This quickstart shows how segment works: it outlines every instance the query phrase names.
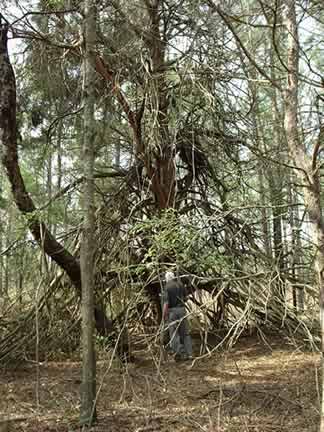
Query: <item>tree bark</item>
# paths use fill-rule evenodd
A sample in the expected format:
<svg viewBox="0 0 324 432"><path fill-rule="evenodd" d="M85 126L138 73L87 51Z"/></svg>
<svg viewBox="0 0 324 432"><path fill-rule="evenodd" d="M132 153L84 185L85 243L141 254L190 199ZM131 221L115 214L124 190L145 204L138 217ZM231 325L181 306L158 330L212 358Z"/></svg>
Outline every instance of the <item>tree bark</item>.
<svg viewBox="0 0 324 432"><path fill-rule="evenodd" d="M324 222L321 205L320 196L320 168L318 160L318 153L324 138L324 127L321 126L318 138L313 150L312 158L306 153L306 149L300 140L298 134L298 79L299 57L299 47L297 23L295 5L295 0L286 0L286 17L288 48L288 60L287 64L288 70L288 83L285 92L285 130L290 153L297 169L297 174L302 182L306 186L304 189L304 197L313 233L314 244L316 249L316 255L315 268L319 290L319 297L320 317L322 346L321 353L322 381L321 386L322 393L320 417L320 432L324 432Z"/></svg>
<svg viewBox="0 0 324 432"><path fill-rule="evenodd" d="M95 206L94 197L94 163L96 127L94 115L95 103L95 58L94 51L96 40L96 8L93 0L85 0L85 54L83 68L83 101L84 105L83 138L83 149L82 153L83 167L83 172L85 179L82 204L84 215L83 232L81 248L81 269L82 291L82 375L80 424L91 426L96 416L96 362L94 338L94 237L95 215L94 210Z"/></svg>
<svg viewBox="0 0 324 432"><path fill-rule="evenodd" d="M159 0L151 0L151 3L146 2L148 14L150 18L150 26L148 44L148 48L150 52L152 64L152 77L156 95L155 106L157 121L157 138L158 142L155 143L155 164L151 165L149 175L152 181L152 188L159 209L166 209L175 205L176 186L175 181L175 150L171 142L169 131L167 88L165 80L165 72L167 69L165 63L166 45L165 34L161 35L161 13L160 8L163 3ZM149 151L148 149L145 156L148 157Z"/></svg>
<svg viewBox="0 0 324 432"><path fill-rule="evenodd" d="M284 193L284 185L285 173L282 167L278 164L272 166L268 173L269 181L270 200L272 205L273 229L273 248L274 256L278 270L279 276L284 269L284 245L283 206L285 204ZM286 143L282 136L282 114L280 111L278 100L278 89L273 86L270 90L271 105L272 127L271 135L272 137L272 150L277 154L282 155L285 148L286 150ZM278 62L274 50L274 46L270 51L270 75L272 82L276 82L277 78ZM286 300L285 284L279 279L275 286L275 295L283 304ZM282 23L281 0L279 0L276 12L276 22ZM281 31L277 30L274 36L272 35L271 41L275 41L276 45L280 47ZM274 22L274 17L269 18L267 15L267 23L272 26L276 24Z"/></svg>
<svg viewBox="0 0 324 432"><path fill-rule="evenodd" d="M4 262L3 256L0 256L0 303L3 296L3 260ZM1 226L0 228L0 254L2 253L3 245L3 231Z"/></svg>
<svg viewBox="0 0 324 432"><path fill-rule="evenodd" d="M9 297L10 284L11 276L11 260L10 253L7 253L5 257L5 267L4 288L3 292L7 300ZM12 230L13 208L10 204L7 214L7 222L6 227L5 234L6 250L9 246L10 247L12 235Z"/></svg>

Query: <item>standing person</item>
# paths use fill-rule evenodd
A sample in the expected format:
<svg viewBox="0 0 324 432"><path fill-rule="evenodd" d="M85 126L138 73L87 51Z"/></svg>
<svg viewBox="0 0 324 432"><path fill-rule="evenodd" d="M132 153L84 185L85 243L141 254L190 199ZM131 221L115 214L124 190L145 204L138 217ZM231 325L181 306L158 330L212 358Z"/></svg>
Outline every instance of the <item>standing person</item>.
<svg viewBox="0 0 324 432"><path fill-rule="evenodd" d="M190 334L188 321L186 315L185 303L187 299L187 292L185 287L181 281L176 278L173 272L166 272L165 278L166 280L165 292L163 310L163 319L169 324L170 342L171 347L175 355L175 361L184 360L192 359L192 343Z"/></svg>

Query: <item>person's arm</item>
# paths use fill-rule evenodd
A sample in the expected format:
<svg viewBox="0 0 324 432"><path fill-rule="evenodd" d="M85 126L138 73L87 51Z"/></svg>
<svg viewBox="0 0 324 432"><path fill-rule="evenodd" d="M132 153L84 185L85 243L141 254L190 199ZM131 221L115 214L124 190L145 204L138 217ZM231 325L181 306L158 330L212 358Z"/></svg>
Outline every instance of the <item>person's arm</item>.
<svg viewBox="0 0 324 432"><path fill-rule="evenodd" d="M166 301L163 305L163 309L162 316L165 321L168 317L168 304Z"/></svg>

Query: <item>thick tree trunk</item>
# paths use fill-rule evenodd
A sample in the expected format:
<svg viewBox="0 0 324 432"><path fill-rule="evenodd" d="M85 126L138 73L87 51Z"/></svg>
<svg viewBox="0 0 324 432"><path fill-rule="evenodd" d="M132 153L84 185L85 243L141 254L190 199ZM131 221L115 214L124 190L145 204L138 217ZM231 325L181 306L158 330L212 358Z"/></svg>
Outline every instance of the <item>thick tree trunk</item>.
<svg viewBox="0 0 324 432"><path fill-rule="evenodd" d="M156 200L159 209L165 209L170 207L174 207L176 190L175 186L175 150L171 142L168 126L169 122L168 113L167 85L165 79L165 73L167 69L165 63L165 56L166 44L165 35L161 36L161 12L160 8L163 3L159 0L151 0L151 4L147 3L148 12L150 19L150 40L148 44L148 48L150 52L152 64L152 81L155 88L156 99L154 109L156 110L157 124L155 151L156 163L151 166L150 177L152 180L152 187ZM148 149L146 157L148 157L149 151Z"/></svg>
<svg viewBox="0 0 324 432"><path fill-rule="evenodd" d="M85 0L85 54L83 68L83 93L84 111L83 134L83 149L82 153L83 167L83 172L85 179L82 203L84 215L83 232L81 250L82 308L82 375L80 424L90 426L95 419L96 383L96 363L94 339L94 229L95 223L94 204L94 160L96 128L94 116L95 100L95 61L94 52L96 40L96 8L93 0Z"/></svg>
<svg viewBox="0 0 324 432"><path fill-rule="evenodd" d="M297 168L297 174L302 182L305 186L304 193L305 202L313 232L314 243L316 250L316 259L315 268L319 290L320 321L321 325L322 351L321 349L322 373L322 393L320 423L320 432L324 432L324 221L322 213L320 197L320 178L319 174L320 168L317 160L319 149L323 143L324 135L324 129L322 125L319 135L318 140L314 147L312 158L307 155L305 147L301 142L298 135L298 119L297 115L298 103L298 83L299 49L297 23L295 5L295 0L286 0L286 22L288 34L288 82L285 94L285 129L290 153Z"/></svg>

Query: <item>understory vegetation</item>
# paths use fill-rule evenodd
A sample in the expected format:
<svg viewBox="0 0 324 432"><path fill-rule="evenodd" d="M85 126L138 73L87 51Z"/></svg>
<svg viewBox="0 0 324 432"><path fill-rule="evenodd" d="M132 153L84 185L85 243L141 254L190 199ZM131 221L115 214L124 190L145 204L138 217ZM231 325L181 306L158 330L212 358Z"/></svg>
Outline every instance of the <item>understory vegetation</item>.
<svg viewBox="0 0 324 432"><path fill-rule="evenodd" d="M286 430L297 425L285 421L260 423L259 414L263 409L275 414L278 400L297 409L300 418L312 419L299 430L313 430L319 417L318 361L324 329L319 310L324 300L324 223L322 213L323 108L323 44L324 12L321 0L252 0L236 1L192 0L76 1L70 0L4 1L0 7L0 155L3 168L0 172L0 365L4 370L37 364L37 399L41 393L42 362L79 362L82 354L83 248L89 238L95 331L94 336L97 352L116 388L125 385L125 392L111 398L114 409L132 409L135 398L143 400L156 410L164 404L162 386L177 372L163 348L161 297L165 272L171 270L184 281L190 292L187 311L194 342L195 359L191 370L201 382L220 362L234 374L236 360L239 364L234 384L243 390L234 396L218 379L217 387L203 388L201 401L212 397L214 405L203 402L207 412L203 420L190 414L177 430ZM290 369L287 373L297 386L284 392L281 388L259 406L253 403L263 391L253 380L245 383L244 349L244 340L251 351L259 344L257 351L279 384L279 376L265 358L268 347L276 353L278 369L281 356L297 355L299 362L315 366L309 407L306 394L291 402L302 386ZM154 410L154 426L139 421L137 430L170 430L173 423L164 423ZM248 386L252 403L245 413L239 412L245 392ZM241 424L226 423L237 407ZM136 382L133 361L147 381ZM191 381L183 404L196 410L189 398ZM100 377L110 388L101 362ZM116 426L116 430L134 430L127 424ZM130 395L132 385L143 393ZM124 383L117 376L121 367ZM89 16L96 25L89 28ZM243 356L236 359L236 348Z"/></svg>

